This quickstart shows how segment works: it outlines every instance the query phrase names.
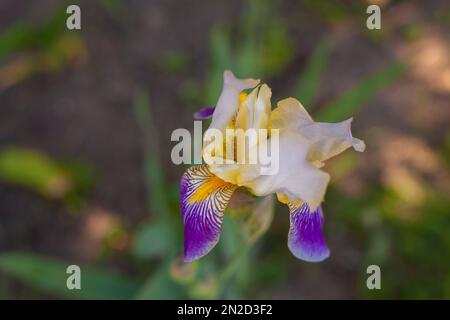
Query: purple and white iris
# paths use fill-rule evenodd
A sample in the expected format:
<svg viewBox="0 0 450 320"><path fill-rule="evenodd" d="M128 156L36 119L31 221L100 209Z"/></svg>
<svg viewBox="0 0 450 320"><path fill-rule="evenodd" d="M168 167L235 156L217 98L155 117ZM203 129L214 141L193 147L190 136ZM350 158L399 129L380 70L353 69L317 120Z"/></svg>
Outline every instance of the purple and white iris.
<svg viewBox="0 0 450 320"><path fill-rule="evenodd" d="M270 102L271 90L266 84L259 85L259 79L237 79L231 71L225 71L223 89L215 108L205 108L196 113L195 118L207 118L212 115L210 128L225 132L228 128L251 129L267 129L269 133L264 139L269 140L273 138L270 134L270 130L278 129L279 161L279 169L275 174L267 175L260 174L260 164L242 164L236 157L236 153L214 152L214 158L224 158L222 162L194 166L188 169L181 179L180 192L180 204L184 225L184 253L185 261L193 261L206 255L219 241L224 212L236 188L246 188L256 196L277 195L279 201L288 205L290 213L290 228L288 238L288 248L297 258L312 262L324 261L330 254L323 235L324 216L320 205L323 200L330 177L328 173L320 169L326 160L351 147L360 152L364 151L365 145L363 141L353 137L351 133L351 119L336 123L325 123L315 122L297 99L289 98L279 101L273 110ZM204 143L203 158L210 156L211 149ZM243 91L252 89L248 95Z"/></svg>

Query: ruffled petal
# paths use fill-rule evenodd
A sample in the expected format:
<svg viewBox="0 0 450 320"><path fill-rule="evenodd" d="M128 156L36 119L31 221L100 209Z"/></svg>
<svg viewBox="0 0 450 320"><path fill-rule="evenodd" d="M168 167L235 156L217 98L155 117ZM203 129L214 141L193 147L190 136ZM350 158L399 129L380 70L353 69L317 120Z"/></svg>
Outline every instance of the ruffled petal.
<svg viewBox="0 0 450 320"><path fill-rule="evenodd" d="M365 145L363 141L352 137L351 126L352 118L338 123L323 123L317 122L301 128L299 132L307 139L310 144L308 155L308 159L312 162L322 162L345 151L347 148L352 147L357 151L361 152L365 150Z"/></svg>
<svg viewBox="0 0 450 320"><path fill-rule="evenodd" d="M271 112L269 124L270 128L277 129L284 129L293 131L297 131L301 128L307 125L314 123L313 119L311 117L301 103L297 100L293 98L287 98L282 100L277 103L277 107Z"/></svg>
<svg viewBox="0 0 450 320"><path fill-rule="evenodd" d="M236 78L232 72L227 69L224 73L224 79L223 88L215 109L210 127L221 130L225 128L236 114L239 106L240 101L239 97L242 90L253 88L259 84L259 80L251 79L240 79Z"/></svg>
<svg viewBox="0 0 450 320"><path fill-rule="evenodd" d="M318 207L323 199L330 178L328 173L324 172L310 164L306 157L309 145L307 141L300 135L294 132L288 131L280 131L278 142L279 149L271 151L271 164L265 166L260 163L253 165L242 165L237 185L248 187L251 192L258 196L262 196L274 193L283 193L290 198L300 199L308 203L310 207L314 210ZM272 132L272 137L265 143L258 146L260 152L264 154L270 154L266 149L271 148L271 143L277 143ZM270 170L266 169L271 166ZM220 176L220 172L216 173Z"/></svg>
<svg viewBox="0 0 450 320"><path fill-rule="evenodd" d="M207 119L211 118L214 112L215 107L205 107L194 113L194 118L200 120Z"/></svg>
<svg viewBox="0 0 450 320"><path fill-rule="evenodd" d="M299 101L293 98L288 98L279 102L276 109L273 110L270 116L270 127L285 130L293 131L302 135L308 142L310 146L307 157L310 162L318 164L342 152L351 146L357 151L361 152L365 150L365 145L363 141L352 137L351 129L352 118L338 123L328 123L314 122L306 110Z"/></svg>
<svg viewBox="0 0 450 320"><path fill-rule="evenodd" d="M216 244L220 238L221 226L223 219L223 214L233 193L237 186L226 182L214 175L210 172L207 165L201 165L189 168L182 177L180 187L180 194L181 198L180 203L181 211L184 222L184 260L188 262L198 259L207 254Z"/></svg>
<svg viewBox="0 0 450 320"><path fill-rule="evenodd" d="M290 227L288 239L288 246L293 255L302 260L310 262L319 262L324 260L329 257L330 252L325 241L323 234L323 225L324 219L321 207L319 207L314 211L312 213L306 203L289 203L290 215Z"/></svg>

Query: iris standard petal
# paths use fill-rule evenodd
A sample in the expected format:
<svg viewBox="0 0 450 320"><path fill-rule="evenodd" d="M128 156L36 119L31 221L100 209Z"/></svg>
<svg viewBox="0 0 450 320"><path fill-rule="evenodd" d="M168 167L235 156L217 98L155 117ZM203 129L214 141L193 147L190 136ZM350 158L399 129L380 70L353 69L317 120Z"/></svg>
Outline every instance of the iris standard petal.
<svg viewBox="0 0 450 320"><path fill-rule="evenodd" d="M227 69L224 73L224 81L222 91L218 101L215 109L210 127L221 130L225 128L236 114L240 103L239 94L244 90L253 88L259 84L259 80L251 79L240 79L236 78L232 72Z"/></svg>
<svg viewBox="0 0 450 320"><path fill-rule="evenodd" d="M361 152L365 150L365 145L363 141L352 137L351 129L352 118L338 123L330 123L314 122L306 110L299 101L293 98L288 98L279 102L276 108L272 112L270 116L270 127L286 130L294 131L300 134L307 140L310 145L307 157L309 161L315 164L319 164L324 161L342 152L348 148L353 146L355 150Z"/></svg>
<svg viewBox="0 0 450 320"><path fill-rule="evenodd" d="M194 113L194 118L200 120L211 118L214 112L215 107L205 107Z"/></svg>
<svg viewBox="0 0 450 320"><path fill-rule="evenodd" d="M268 131L267 131L270 113L271 111L271 104L270 100L272 92L266 84L264 84L254 89L242 102L237 113L235 124L236 132L235 130L236 148L236 161L239 163L243 163L249 160L249 155L248 150L259 143L267 139Z"/></svg>
<svg viewBox="0 0 450 320"><path fill-rule="evenodd" d="M301 128L314 122L313 120L301 103L297 100L293 98L287 98L282 100L277 103L277 107L271 112L270 117L269 124L270 128L285 129L293 131L297 131Z"/></svg>
<svg viewBox="0 0 450 320"><path fill-rule="evenodd" d="M291 252L299 259L310 262L319 262L328 258L330 253L325 241L323 234L323 224L324 220L321 207L318 207L315 211L311 212L307 204L302 202L294 204L289 202L290 216L290 227L288 239L288 246Z"/></svg>
<svg viewBox="0 0 450 320"><path fill-rule="evenodd" d="M352 137L351 126L352 119L351 118L338 123L325 123L317 122L303 127L298 131L309 141L310 145L308 155L308 159L313 162L322 162L345 151L347 148L352 147L357 151L361 152L365 150L365 145L363 141Z"/></svg>
<svg viewBox="0 0 450 320"><path fill-rule="evenodd" d="M272 93L270 88L265 84L264 84L256 88L243 100L236 117L236 123L235 127L246 130L249 129L267 129L271 110L271 104L270 100Z"/></svg>
<svg viewBox="0 0 450 320"><path fill-rule="evenodd" d="M198 259L207 254L216 244L220 238L221 226L223 219L223 213L231 197L237 186L226 182L214 175L210 172L207 165L199 165L188 169L182 177L180 187L180 203L181 211L184 222L184 260L188 262Z"/></svg>

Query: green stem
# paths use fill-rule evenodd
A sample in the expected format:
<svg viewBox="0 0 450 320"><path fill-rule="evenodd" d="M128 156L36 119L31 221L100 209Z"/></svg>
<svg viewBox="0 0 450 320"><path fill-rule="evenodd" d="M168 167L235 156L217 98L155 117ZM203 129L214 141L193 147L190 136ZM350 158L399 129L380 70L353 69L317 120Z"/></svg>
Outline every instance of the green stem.
<svg viewBox="0 0 450 320"><path fill-rule="evenodd" d="M244 244L234 255L222 271L219 276L219 294L223 293L225 286L228 282L234 275L238 266L242 259L248 252L256 241L257 238L253 239L250 239L244 243Z"/></svg>

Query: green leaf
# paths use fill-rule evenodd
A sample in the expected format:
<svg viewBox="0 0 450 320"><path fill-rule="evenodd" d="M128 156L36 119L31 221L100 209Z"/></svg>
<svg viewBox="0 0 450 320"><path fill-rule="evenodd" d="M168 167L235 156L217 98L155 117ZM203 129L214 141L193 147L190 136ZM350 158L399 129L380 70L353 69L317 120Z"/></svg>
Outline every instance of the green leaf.
<svg viewBox="0 0 450 320"><path fill-rule="evenodd" d="M160 58L158 62L159 62L160 69L169 74L178 75L186 73L189 66L189 58L186 53L180 50L170 50L163 53Z"/></svg>
<svg viewBox="0 0 450 320"><path fill-rule="evenodd" d="M45 50L53 46L67 30L65 27L65 21L67 17L64 7L55 11L48 21L43 24L35 26L21 23L16 23L8 27L2 32L0 34L0 61L10 54L17 51L37 49L38 50Z"/></svg>
<svg viewBox="0 0 450 320"><path fill-rule="evenodd" d="M15 51L25 47L30 37L31 31L29 27L22 24L16 24L9 27L4 31L0 35L0 60L11 53Z"/></svg>
<svg viewBox="0 0 450 320"><path fill-rule="evenodd" d="M171 278L169 273L170 267L170 263L163 263L147 280L137 293L134 298L139 300L148 299L150 300L155 299L180 299L182 296L182 287L174 282Z"/></svg>
<svg viewBox="0 0 450 320"><path fill-rule="evenodd" d="M72 181L72 187L63 199L66 206L72 209L76 209L80 207L86 200L90 192L94 186L96 181L96 175L93 169L90 165L80 162L69 161L65 161L60 163L61 168L66 171L68 175Z"/></svg>
<svg viewBox="0 0 450 320"><path fill-rule="evenodd" d="M230 216L230 214L225 214L224 216L222 228L220 242L219 240L218 246L223 255L227 260L231 258L240 248L243 241L240 229L237 221ZM229 212L227 209L227 213Z"/></svg>
<svg viewBox="0 0 450 320"><path fill-rule="evenodd" d="M152 116L148 95L142 91L136 95L134 105L136 117L141 127L142 132L144 136L145 146L144 175L148 191L147 199L149 208L154 216L153 224L156 221L165 230L162 238L158 239L159 246L151 254L161 250L161 246L164 246L166 259L172 257L175 253L177 249L177 229L173 227L173 221L170 198L171 191L170 186L166 180L164 174L164 169L159 158L158 145L157 141L158 137L155 125ZM145 243L145 237L141 236L136 248L140 253L144 253L144 248L151 249L146 246L152 246L152 242ZM153 239L158 235L151 231ZM176 218L180 217L177 213ZM150 237L147 233L146 238Z"/></svg>
<svg viewBox="0 0 450 320"><path fill-rule="evenodd" d="M292 47L285 23L279 16L273 13L278 11L278 3L273 1L265 0L259 0L257 1L248 1L239 28L239 41L236 47L234 58L236 73L243 77L249 76L258 78L259 77L273 76L282 70L288 64L292 57Z"/></svg>
<svg viewBox="0 0 450 320"><path fill-rule="evenodd" d="M272 17L269 19L265 19L263 23L266 27L267 30L264 34L265 36L262 42L261 55L261 68L262 76L272 76L280 73L291 62L294 52L291 40L290 40L286 25L281 18Z"/></svg>
<svg viewBox="0 0 450 320"><path fill-rule="evenodd" d="M317 15L326 22L331 23L336 23L343 20L347 17L348 13L346 10L349 4L344 4L336 0L321 1L309 0L302 0L303 5L310 11L311 11Z"/></svg>
<svg viewBox="0 0 450 320"><path fill-rule="evenodd" d="M298 98L306 108L312 105L317 94L321 78L327 65L330 53L330 49L326 38L323 38L315 48L313 53L309 59L300 79L294 91L294 96Z"/></svg>
<svg viewBox="0 0 450 320"><path fill-rule="evenodd" d="M50 199L62 199L64 203L69 207L76 208L83 202L94 183L94 173L91 167L85 164L76 162L61 162L52 160L46 155L36 150L20 147L10 146L0 150L0 181L30 190Z"/></svg>
<svg viewBox="0 0 450 320"><path fill-rule="evenodd" d="M370 76L348 92L326 106L324 108L322 112L320 112L317 118L321 121L332 122L341 120L352 116L356 110L373 97L402 76L405 71L405 66L395 63L386 68Z"/></svg>
<svg viewBox="0 0 450 320"><path fill-rule="evenodd" d="M166 180L165 180L163 167L159 158L158 145L157 141L158 137L152 116L148 95L144 92L139 92L135 98L134 106L136 117L145 138L145 158L144 169L148 193L149 206L152 211L152 213L159 217L164 217L168 216L169 211Z"/></svg>
<svg viewBox="0 0 450 320"><path fill-rule="evenodd" d="M260 200L260 201L254 208L248 217L243 220L242 230L245 236L245 241L242 241L239 247L233 253L233 257L228 259L228 263L221 271L219 279L219 284L221 291L227 287L230 283L230 281L236 274L238 270L242 271L240 276L249 276L245 271L250 270L251 253L251 249L255 243L268 229L272 223L274 212L274 195L269 195Z"/></svg>
<svg viewBox="0 0 450 320"><path fill-rule="evenodd" d="M133 253L137 256L143 258L157 257L161 257L165 255L170 248L169 246L171 239L168 239L168 235L172 233L167 231L168 227L165 223L147 223L139 229L135 237L133 244Z"/></svg>
<svg viewBox="0 0 450 320"><path fill-rule="evenodd" d="M210 105L215 105L216 101L219 96L222 85L223 72L227 69L233 69L233 65L231 53L231 48L228 34L225 30L218 28L214 28L211 33L210 37L210 41L211 69L206 86L206 95L207 93L206 102Z"/></svg>
<svg viewBox="0 0 450 320"><path fill-rule="evenodd" d="M64 170L56 163L43 154L37 151L29 149L17 147L8 147L0 151L0 179L8 183L29 189L47 197L54 198L60 198L67 194L72 187L72 181L68 173Z"/></svg>
<svg viewBox="0 0 450 320"><path fill-rule="evenodd" d="M235 72L242 77L250 76L257 77L261 76L261 62L262 58L261 53L261 41L264 30L259 26L262 26L261 22L263 21L266 8L267 1L263 0L264 1L248 1L246 4L246 14L241 16L242 21L240 25L241 35L240 33L241 38L237 45L234 57L235 66L236 68Z"/></svg>
<svg viewBox="0 0 450 320"><path fill-rule="evenodd" d="M66 273L67 267L71 264L62 261L32 254L15 252L0 255L0 271L12 277L16 278L29 286L46 293L60 297L79 299L130 299L138 289L138 285L135 281L108 271L80 266L81 270L81 290L69 290L66 284L67 278L71 275Z"/></svg>
<svg viewBox="0 0 450 320"><path fill-rule="evenodd" d="M273 219L274 213L274 195L269 195L260 200L249 217L245 224L245 227L247 232L248 242L253 243L259 238L267 231L271 224Z"/></svg>

